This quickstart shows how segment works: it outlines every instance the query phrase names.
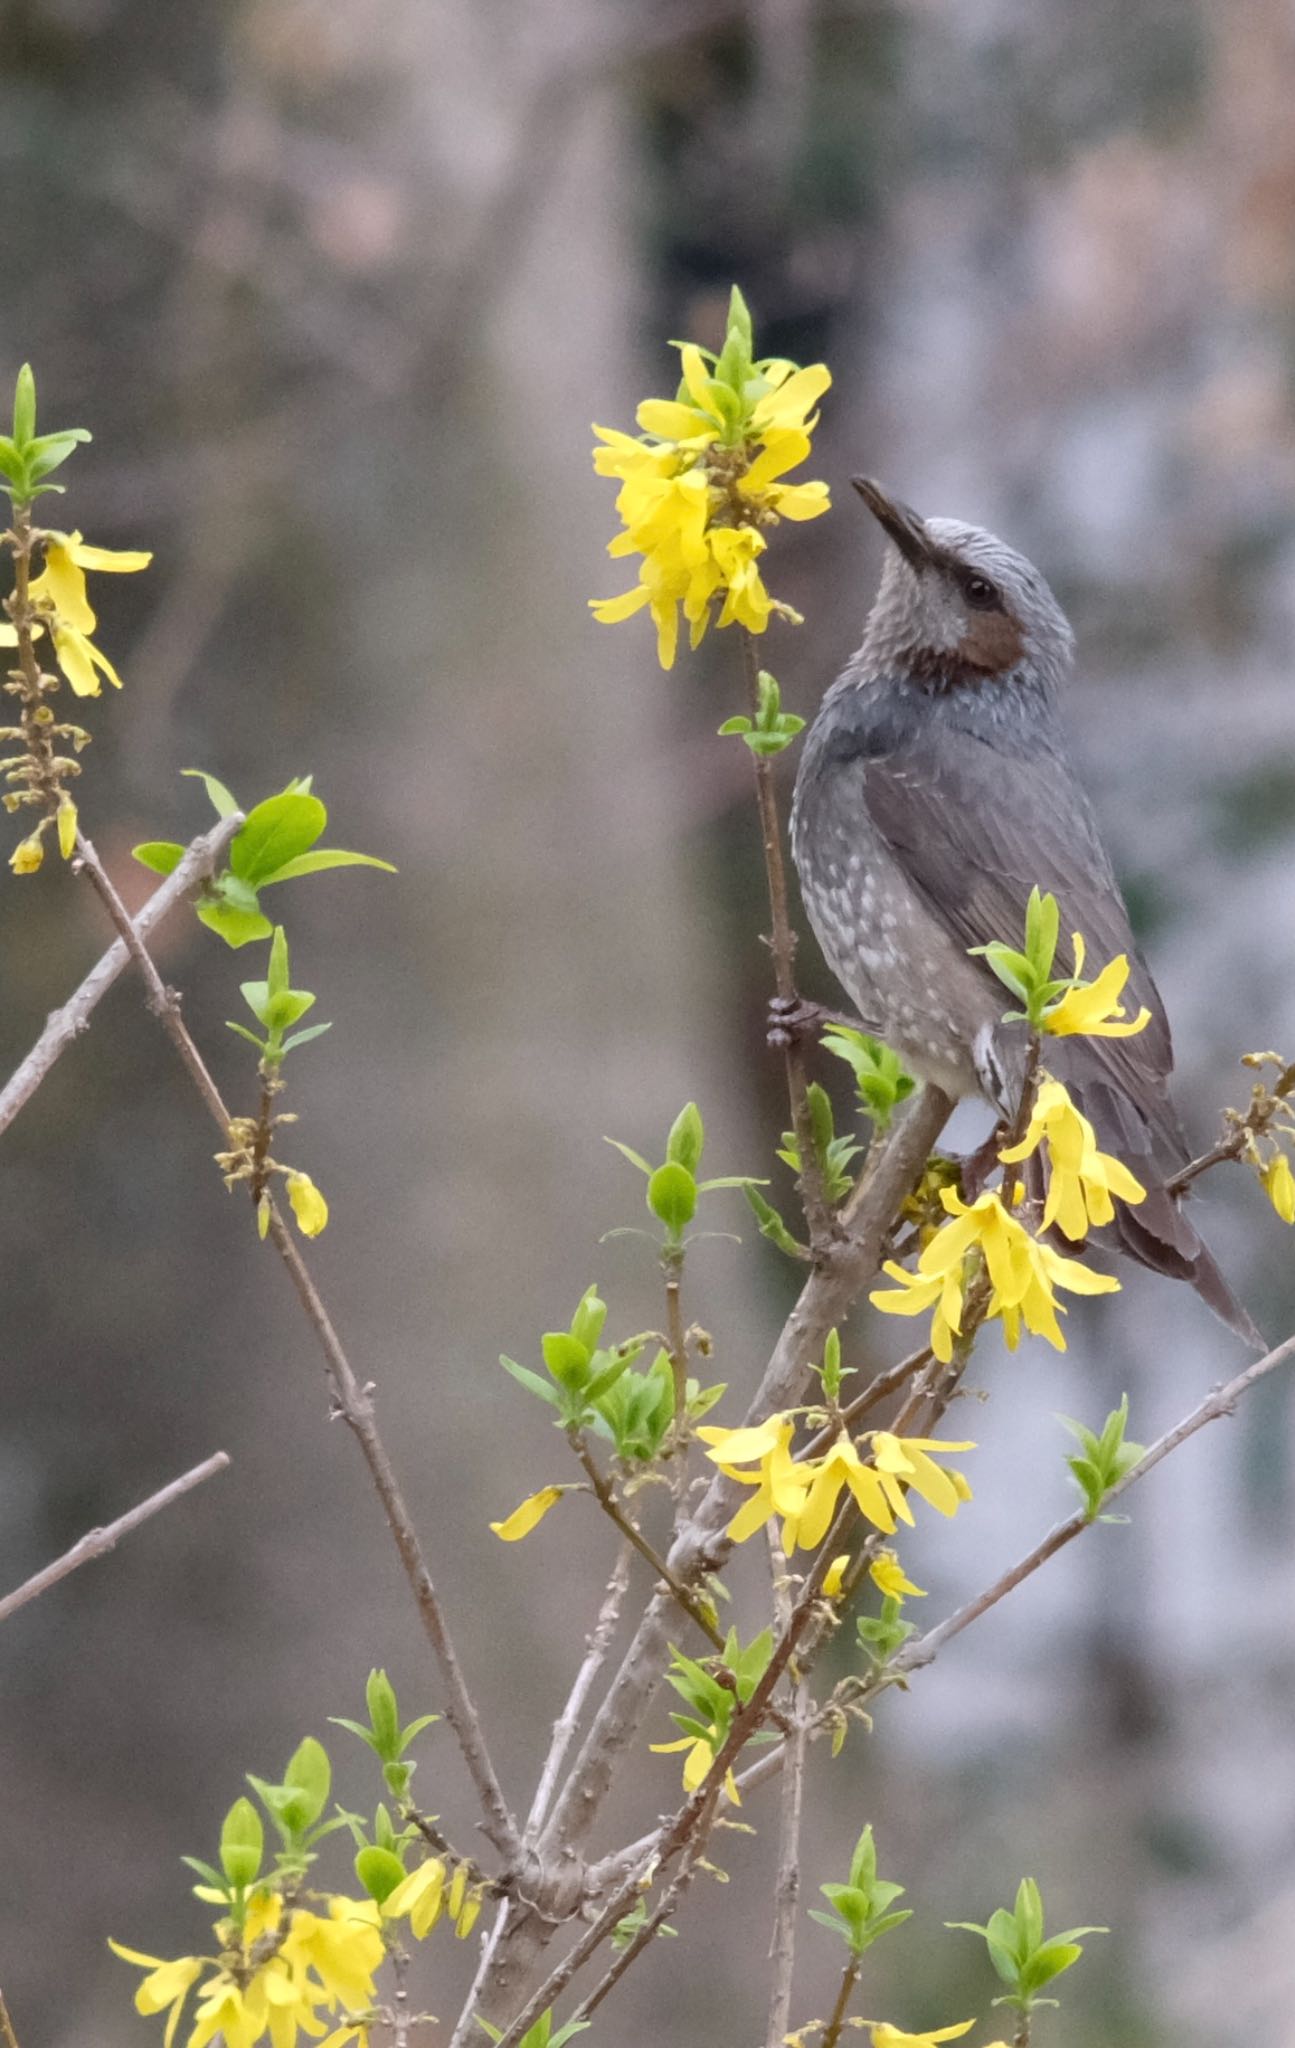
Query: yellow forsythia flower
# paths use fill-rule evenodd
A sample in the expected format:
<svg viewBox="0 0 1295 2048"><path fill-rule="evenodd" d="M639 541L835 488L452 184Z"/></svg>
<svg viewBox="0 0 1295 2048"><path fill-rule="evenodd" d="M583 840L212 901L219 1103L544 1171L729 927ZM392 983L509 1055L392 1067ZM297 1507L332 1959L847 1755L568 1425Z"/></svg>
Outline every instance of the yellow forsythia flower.
<svg viewBox="0 0 1295 2048"><path fill-rule="evenodd" d="M397 1918L408 1915L413 1935L422 1940L436 1924L442 1912L447 1872L444 1860L434 1857L426 1860L391 1891L384 1903L383 1914L385 1918Z"/></svg>
<svg viewBox="0 0 1295 2048"><path fill-rule="evenodd" d="M905 1574L894 1551L882 1550L869 1566L869 1576L884 1596L901 1601L907 1596L916 1597L927 1597L926 1591L916 1586Z"/></svg>
<svg viewBox="0 0 1295 2048"><path fill-rule="evenodd" d="M562 1485L549 1485L523 1500L507 1518L489 1525L492 1531L503 1541L512 1542L522 1540L533 1531L544 1517L569 1488Z"/></svg>
<svg viewBox="0 0 1295 2048"><path fill-rule="evenodd" d="M783 1518L782 1543L789 1556L796 1547L798 1522L812 1479L812 1469L794 1462L789 1448L795 1425L792 1419L777 1413L758 1426L734 1430L709 1425L698 1429L697 1436L714 1447L707 1454L727 1476L757 1490L730 1523L726 1534L735 1542L743 1542L776 1515ZM739 1469L750 1462L759 1465L755 1473Z"/></svg>
<svg viewBox="0 0 1295 2048"><path fill-rule="evenodd" d="M770 596L759 563L767 548L765 531L782 519L806 520L830 509L827 486L820 482L790 484L782 480L809 456L818 403L832 380L824 364L799 369L783 359L753 360L750 319L740 295L734 292L725 348L717 358L688 343L681 346L681 382L674 400L645 400L636 411L642 438L596 426L595 471L620 482L616 508L624 529L608 546L612 557L642 556L637 586L613 598L590 602L600 623L620 622L647 606L656 624L660 664L668 670L675 658L681 608L695 648L711 625L713 600L721 598L718 627L736 623L761 634L775 611L796 621L799 616Z"/></svg>
<svg viewBox="0 0 1295 2048"><path fill-rule="evenodd" d="M887 2023L872 2025L871 2032L871 2048L937 2048L937 2044L961 2037L967 2033L975 2023L974 2019L945 2028L919 2033L904 2032Z"/></svg>
<svg viewBox="0 0 1295 2048"><path fill-rule="evenodd" d="M1118 1291L1120 1283L1114 1277L1097 1273L1075 1260L1064 1258L1032 1235L1006 1211L997 1193L988 1190L969 1206L949 1187L941 1191L941 1203L952 1218L921 1251L914 1275L889 1260L882 1269L899 1284L901 1292L874 1291L868 1299L886 1313L916 1314L936 1301L940 1304L931 1327L931 1346L937 1358L948 1363L961 1309L965 1257L975 1248L982 1253L992 1286L988 1316L1002 1318L1008 1348L1017 1348L1022 1320L1031 1333L1043 1335L1058 1351L1066 1348L1057 1317L1065 1311L1055 1297L1058 1286L1075 1293L1096 1294Z"/></svg>
<svg viewBox="0 0 1295 2048"><path fill-rule="evenodd" d="M1055 1223L1072 1243L1084 1240L1090 1227L1108 1224L1114 1219L1113 1196L1133 1205L1145 1200L1146 1190L1121 1161L1098 1150L1093 1126L1076 1107L1062 1083L1046 1076L1039 1086L1029 1126L1021 1143L998 1153L1002 1163L1015 1164L1031 1156L1042 1144L1047 1147L1050 1174L1041 1228L1048 1229Z"/></svg>
<svg viewBox="0 0 1295 2048"><path fill-rule="evenodd" d="M1285 1154L1279 1152L1262 1171L1262 1183L1277 1214L1287 1225L1295 1225L1295 1175Z"/></svg>
<svg viewBox="0 0 1295 2048"><path fill-rule="evenodd" d="M75 849L78 824L78 813L76 804L67 796L60 803L56 814L59 845L62 857L66 860L70 859Z"/></svg>
<svg viewBox="0 0 1295 2048"><path fill-rule="evenodd" d="M32 601L47 610L58 663L75 693L81 697L100 694L99 673L120 689L122 680L110 661L90 639L98 620L89 602L84 571L131 573L145 569L153 559L150 552L107 550L85 544L79 532L70 534L50 533L45 540L44 566L41 574L32 580L29 592Z"/></svg>
<svg viewBox="0 0 1295 2048"><path fill-rule="evenodd" d="M43 864L43 844L39 833L33 833L16 847L10 857L9 863L15 875L27 875L37 872Z"/></svg>
<svg viewBox="0 0 1295 2048"><path fill-rule="evenodd" d="M845 1574L850 1562L849 1553L843 1553L833 1560L824 1576L821 1589L823 1596L829 1599L836 1599L842 1591Z"/></svg>
<svg viewBox="0 0 1295 2048"><path fill-rule="evenodd" d="M1131 1036L1143 1030L1150 1021L1151 1013L1145 1006L1132 1021L1122 1021L1126 1013L1118 1000L1131 971L1127 955L1121 954L1108 963L1096 980L1084 986L1070 989L1042 1017L1042 1030L1053 1035L1091 1035L1111 1037ZM1072 935L1075 954L1075 975L1081 976L1085 957L1085 945L1082 935L1076 932Z"/></svg>
<svg viewBox="0 0 1295 2048"><path fill-rule="evenodd" d="M297 1172L288 1174L286 1183L289 1200L301 1233L310 1238L317 1236L326 1228L329 1218L329 1209L324 1197L307 1174Z"/></svg>

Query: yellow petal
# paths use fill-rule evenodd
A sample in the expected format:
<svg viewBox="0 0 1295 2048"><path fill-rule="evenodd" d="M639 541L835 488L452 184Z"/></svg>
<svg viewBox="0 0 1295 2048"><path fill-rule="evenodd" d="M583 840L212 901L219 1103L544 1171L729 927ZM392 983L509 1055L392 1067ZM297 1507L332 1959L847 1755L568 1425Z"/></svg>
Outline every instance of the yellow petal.
<svg viewBox="0 0 1295 2048"><path fill-rule="evenodd" d="M1282 1221L1289 1225L1295 1225L1295 1175L1285 1154L1280 1153L1264 1168L1262 1176L1263 1184L1274 1209Z"/></svg>
<svg viewBox="0 0 1295 2048"><path fill-rule="evenodd" d="M509 1542L521 1540L534 1530L568 1488L561 1485L549 1485L528 1497L503 1521L490 1523L490 1528L502 1540Z"/></svg>
<svg viewBox="0 0 1295 2048"><path fill-rule="evenodd" d="M287 1176L287 1193L299 1229L304 1236L312 1238L320 1234L326 1227L329 1219L329 1209L325 1198L307 1174L295 1172Z"/></svg>
<svg viewBox="0 0 1295 2048"><path fill-rule="evenodd" d="M69 799L64 799L57 810L57 828L60 851L65 860L70 859L75 849L77 834L78 814L76 805Z"/></svg>
<svg viewBox="0 0 1295 2048"><path fill-rule="evenodd" d="M650 594L645 586L639 585L620 595L606 600L589 600L589 606L597 620L602 623L615 623L623 621L636 613L648 602Z"/></svg>

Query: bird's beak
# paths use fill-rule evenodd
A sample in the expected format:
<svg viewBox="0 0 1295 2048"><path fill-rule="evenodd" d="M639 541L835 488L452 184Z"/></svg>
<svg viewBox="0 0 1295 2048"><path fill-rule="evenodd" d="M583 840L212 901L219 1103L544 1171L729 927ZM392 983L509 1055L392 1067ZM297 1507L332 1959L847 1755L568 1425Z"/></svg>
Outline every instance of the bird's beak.
<svg viewBox="0 0 1295 2048"><path fill-rule="evenodd" d="M862 477L852 477L853 485L885 532L913 568L919 569L930 565L934 557L934 551L923 521L916 512L901 502L890 497L875 480Z"/></svg>

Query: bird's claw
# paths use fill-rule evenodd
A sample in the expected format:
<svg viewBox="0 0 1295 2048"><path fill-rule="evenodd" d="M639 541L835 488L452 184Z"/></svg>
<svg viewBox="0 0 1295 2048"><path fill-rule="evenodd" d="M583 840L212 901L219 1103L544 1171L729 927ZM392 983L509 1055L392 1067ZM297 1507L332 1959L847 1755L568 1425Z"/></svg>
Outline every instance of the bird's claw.
<svg viewBox="0 0 1295 2048"><path fill-rule="evenodd" d="M796 994L771 998L768 1008L767 1042L772 1049L783 1051L817 1037L823 1028L839 1026L857 1030L865 1028L858 1021Z"/></svg>

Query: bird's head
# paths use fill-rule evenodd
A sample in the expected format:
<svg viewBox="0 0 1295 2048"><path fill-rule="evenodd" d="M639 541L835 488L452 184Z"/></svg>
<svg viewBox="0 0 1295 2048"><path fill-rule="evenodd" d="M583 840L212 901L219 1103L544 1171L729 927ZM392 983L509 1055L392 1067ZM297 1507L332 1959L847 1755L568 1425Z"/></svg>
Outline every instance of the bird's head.
<svg viewBox="0 0 1295 2048"><path fill-rule="evenodd" d="M1050 691L1065 677L1073 651L1073 633L1045 580L1027 559L989 532L948 519L923 519L869 479L854 478L855 486L889 539L879 592L867 623L862 651L870 668L896 670L939 692L981 688L993 678L1032 680Z"/></svg>

